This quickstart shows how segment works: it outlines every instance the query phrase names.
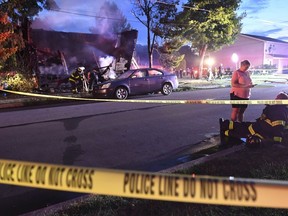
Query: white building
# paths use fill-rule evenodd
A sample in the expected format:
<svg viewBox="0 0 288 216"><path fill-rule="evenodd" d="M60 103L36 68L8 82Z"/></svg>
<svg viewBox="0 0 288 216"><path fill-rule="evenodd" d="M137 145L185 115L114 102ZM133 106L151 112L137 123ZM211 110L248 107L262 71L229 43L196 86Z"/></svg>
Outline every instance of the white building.
<svg viewBox="0 0 288 216"><path fill-rule="evenodd" d="M234 70L236 66L239 67L239 63L243 60L248 59L251 63L252 68L260 67L260 68L264 65L275 65L279 72L281 72L283 68L288 68L288 44L287 42L271 38L259 36L244 34L240 34L233 45L225 46L219 51L210 53L210 58L214 58L216 64L223 64L223 68L230 68ZM232 58L234 52L238 58L238 62L233 61Z"/></svg>

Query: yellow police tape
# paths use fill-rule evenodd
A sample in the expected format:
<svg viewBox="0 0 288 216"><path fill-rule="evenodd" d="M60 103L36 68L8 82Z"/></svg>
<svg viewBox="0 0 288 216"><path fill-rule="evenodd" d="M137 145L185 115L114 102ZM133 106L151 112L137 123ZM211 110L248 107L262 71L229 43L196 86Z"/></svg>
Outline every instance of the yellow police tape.
<svg viewBox="0 0 288 216"><path fill-rule="evenodd" d="M55 99L76 100L101 102L99 101L106 102L115 102L136 103L152 103L173 104L219 104L217 105L224 104L250 104L254 105L259 104L266 104L275 105L275 104L282 105L280 104L288 105L288 100L214 100L210 99L204 100L145 100L137 100L133 99L129 100L107 99L101 99L74 97L69 96L51 95L32 93L7 90L0 90L9 93L17 94L20 95L37 97Z"/></svg>
<svg viewBox="0 0 288 216"><path fill-rule="evenodd" d="M0 183L21 186L76 192L127 197L170 201L227 205L261 207L282 208L288 208L288 201L287 197L288 191L288 182L284 181L280 181L249 179L228 177L217 177L190 175L181 175L158 173L139 172L101 169L82 167L58 165L54 165L42 163L26 162L7 160L0 160Z"/></svg>

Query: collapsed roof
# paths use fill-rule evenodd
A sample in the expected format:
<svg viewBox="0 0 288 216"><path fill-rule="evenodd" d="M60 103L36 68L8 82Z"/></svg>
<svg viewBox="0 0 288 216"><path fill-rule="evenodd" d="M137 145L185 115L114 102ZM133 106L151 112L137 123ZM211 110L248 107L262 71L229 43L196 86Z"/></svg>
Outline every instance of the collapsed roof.
<svg viewBox="0 0 288 216"><path fill-rule="evenodd" d="M121 57L125 58L128 62L130 68L132 56L135 49L138 34L137 30L126 31L121 33L118 38L108 38L101 35L85 33L64 32L41 30L43 29L32 29L30 32L30 37L33 45L39 55L43 55L47 56L52 55L56 55L62 53L64 56L68 66L74 66L80 63L84 65L95 64L97 63L99 57L104 56L114 56L117 60Z"/></svg>

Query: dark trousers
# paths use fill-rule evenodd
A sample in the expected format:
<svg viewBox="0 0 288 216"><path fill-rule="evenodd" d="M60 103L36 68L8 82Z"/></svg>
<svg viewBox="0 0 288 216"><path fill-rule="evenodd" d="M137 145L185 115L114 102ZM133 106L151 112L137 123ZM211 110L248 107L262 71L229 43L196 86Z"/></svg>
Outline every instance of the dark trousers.
<svg viewBox="0 0 288 216"><path fill-rule="evenodd" d="M78 92L77 87L77 85L75 81L71 81L70 79L71 89L73 93L74 93Z"/></svg>
<svg viewBox="0 0 288 216"><path fill-rule="evenodd" d="M238 122L234 122L229 120L226 120L222 122L220 126L221 133L224 133L226 137L227 136L238 138L246 138L250 133L248 127L253 123L249 122L241 122L243 123Z"/></svg>

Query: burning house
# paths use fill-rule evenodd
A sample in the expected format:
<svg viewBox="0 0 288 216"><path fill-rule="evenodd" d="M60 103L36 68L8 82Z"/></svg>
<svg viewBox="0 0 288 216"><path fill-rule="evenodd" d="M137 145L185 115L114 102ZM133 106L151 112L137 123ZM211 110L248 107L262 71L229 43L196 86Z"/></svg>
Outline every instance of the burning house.
<svg viewBox="0 0 288 216"><path fill-rule="evenodd" d="M29 42L35 51L36 55L35 63L34 67L41 74L68 74L76 67L80 65L84 66L89 69L99 66L99 58L109 56L114 58L113 67L114 72L121 71L129 69L131 65L133 53L136 45L138 34L137 30L126 31L119 34L118 38L105 38L104 36L95 34L64 32L50 31L39 29L33 29L28 33Z"/></svg>

